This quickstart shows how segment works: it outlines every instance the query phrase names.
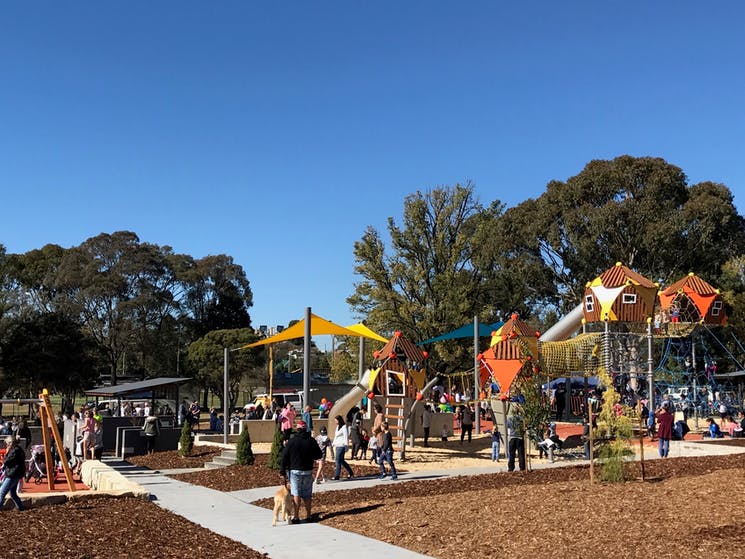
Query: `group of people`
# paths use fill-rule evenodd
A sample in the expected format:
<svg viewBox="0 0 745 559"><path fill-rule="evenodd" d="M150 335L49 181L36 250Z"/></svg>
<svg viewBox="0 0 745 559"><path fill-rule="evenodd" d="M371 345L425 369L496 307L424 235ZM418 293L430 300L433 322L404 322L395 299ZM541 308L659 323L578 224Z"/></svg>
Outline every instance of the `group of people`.
<svg viewBox="0 0 745 559"><path fill-rule="evenodd" d="M347 479L354 478L354 471L345 456L351 445L353 449L352 459L366 457L362 450L362 445L353 438L354 429L359 436L365 429L361 427L362 421L362 414L359 408L351 410L346 419L340 415L335 416L335 428L332 437L325 426L320 427L318 436L312 437L312 419L309 405L298 421L291 404L281 412L282 420L279 426L283 434L284 446L281 459L280 469L283 485L289 482L294 508L291 523L298 523L301 505L305 512L305 521L312 521L312 486L314 482L324 483L326 479L325 468L329 453L333 451L335 468L332 480L339 480L344 469ZM377 403L374 407L376 413L368 447L374 452L370 461L376 461L380 469L379 478L397 480L397 472L395 467L393 437L384 415L382 406ZM357 455L353 454L356 447ZM313 474L314 466L317 471Z"/></svg>

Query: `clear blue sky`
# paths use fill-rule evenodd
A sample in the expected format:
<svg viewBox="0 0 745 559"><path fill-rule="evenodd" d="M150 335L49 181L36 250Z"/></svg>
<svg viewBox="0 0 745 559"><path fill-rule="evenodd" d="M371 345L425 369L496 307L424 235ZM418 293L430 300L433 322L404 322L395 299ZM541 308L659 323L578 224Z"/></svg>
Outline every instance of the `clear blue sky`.
<svg viewBox="0 0 745 559"><path fill-rule="evenodd" d="M68 248L102 232L133 230L143 239L198 257L223 252L245 268L254 293L253 324L284 324L303 317L305 307L342 325L357 321L344 301L353 291L353 245L369 224L383 232L389 216L399 217L406 194L472 179L484 205L497 198L511 205L543 193L547 181L575 176L589 160L626 154L660 156L683 168L692 183L708 179L728 184L742 213L745 204L745 3L738 1L437 2L433 1L319 2L60 2L15 2L0 3L0 242L11 252L24 252L53 242Z"/></svg>

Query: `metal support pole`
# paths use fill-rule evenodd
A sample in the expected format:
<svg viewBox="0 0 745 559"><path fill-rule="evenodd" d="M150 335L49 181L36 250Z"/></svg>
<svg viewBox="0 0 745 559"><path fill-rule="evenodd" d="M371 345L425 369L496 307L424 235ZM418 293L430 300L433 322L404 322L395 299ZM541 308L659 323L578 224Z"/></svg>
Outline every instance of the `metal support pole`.
<svg viewBox="0 0 745 559"><path fill-rule="evenodd" d="M648 407L651 413L655 408L655 397L653 371L653 347L652 324L652 317L647 318L647 326L648 356L647 363L648 367L647 374L648 390L649 402Z"/></svg>
<svg viewBox="0 0 745 559"><path fill-rule="evenodd" d="M229 355L230 351L229 348L224 348L224 370L223 403L223 444L228 444L228 434L229 416L228 412L229 408Z"/></svg>
<svg viewBox="0 0 745 559"><path fill-rule="evenodd" d="M696 365L696 353L695 336L695 332L691 334L692 350L692 368L691 372L693 377L693 389L692 402L694 406L694 414L695 428L698 432L699 426L699 418L698 407L696 403L697 396L696 385L697 380ZM685 396L688 397L688 394Z"/></svg>
<svg viewBox="0 0 745 559"><path fill-rule="evenodd" d="M364 374L364 369L365 347L365 340L364 336L359 336L359 347L358 370L358 382L361 381Z"/></svg>
<svg viewBox="0 0 745 559"><path fill-rule="evenodd" d="M473 338L474 346L474 400L476 401L475 418L475 431L477 435L481 433L480 424L480 401L479 397L480 387L480 365L478 357L479 351L479 320L478 316L474 316L474 340Z"/></svg>
<svg viewBox="0 0 745 559"><path fill-rule="evenodd" d="M303 399L301 413L304 411L304 406L310 404L310 386L311 340L311 308L307 306L305 316L304 341L303 372Z"/></svg>

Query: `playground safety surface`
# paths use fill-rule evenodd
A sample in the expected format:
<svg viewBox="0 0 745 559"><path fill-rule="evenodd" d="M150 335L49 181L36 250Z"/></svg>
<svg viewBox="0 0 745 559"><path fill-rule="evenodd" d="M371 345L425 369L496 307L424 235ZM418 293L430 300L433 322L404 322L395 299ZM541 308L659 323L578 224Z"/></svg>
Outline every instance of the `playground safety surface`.
<svg viewBox="0 0 745 559"><path fill-rule="evenodd" d="M716 456L681 457L645 461L645 481L640 481L641 469L637 462L626 466L632 481L618 484L590 483L587 463L523 472L470 475L432 475L430 479L406 482L406 475L394 482L383 480L373 486L344 490L345 483L326 484L340 489L316 493L313 506L322 524L379 539L431 556L456 559L474 556L523 556L541 558L570 556L600 557L612 554L623 557L741 557L745 542L739 511L745 506L745 453ZM126 557L136 550L156 550L159 557L181 557L190 552L205 558L263 557L241 545L139 499L94 499L20 512L4 511L0 515L23 522L25 538L9 538L3 549L12 557ZM276 530L277 537L288 538L297 527L289 525L269 526L265 530ZM308 559L324 556L321 549L319 555L307 550L301 554ZM493 469L504 470L502 461Z"/></svg>

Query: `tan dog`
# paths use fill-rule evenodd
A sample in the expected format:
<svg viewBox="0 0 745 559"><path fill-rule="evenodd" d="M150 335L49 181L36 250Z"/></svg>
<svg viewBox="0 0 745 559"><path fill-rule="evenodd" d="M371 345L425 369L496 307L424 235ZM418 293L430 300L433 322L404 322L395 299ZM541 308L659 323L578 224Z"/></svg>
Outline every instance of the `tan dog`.
<svg viewBox="0 0 745 559"><path fill-rule="evenodd" d="M289 521L293 507L293 499L286 485L281 485L275 494L274 498L273 519L272 525L275 526L279 517L286 522Z"/></svg>

